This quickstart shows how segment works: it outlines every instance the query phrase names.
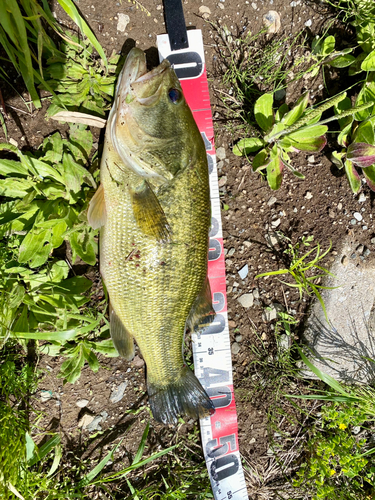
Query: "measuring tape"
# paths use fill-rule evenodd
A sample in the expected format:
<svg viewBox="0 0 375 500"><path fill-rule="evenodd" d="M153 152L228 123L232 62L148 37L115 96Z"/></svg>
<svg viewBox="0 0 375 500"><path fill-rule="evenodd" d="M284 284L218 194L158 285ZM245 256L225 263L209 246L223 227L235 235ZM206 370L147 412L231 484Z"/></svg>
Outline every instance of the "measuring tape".
<svg viewBox="0 0 375 500"><path fill-rule="evenodd" d="M216 315L212 324L201 332L192 334L195 373L215 406L215 414L200 420L203 450L215 500L247 500L248 496L239 451L237 417L233 387L230 339L229 334L227 308L225 267L221 215L212 118L205 62L203 42L201 30L190 30L181 35L174 33L172 37L168 24L167 8L166 18L169 35L157 35L157 42L160 61L166 58L171 62L181 83L185 98L191 109L196 122L204 140L207 153L211 199L212 219L209 244L208 273ZM171 42L175 49L171 50Z"/></svg>

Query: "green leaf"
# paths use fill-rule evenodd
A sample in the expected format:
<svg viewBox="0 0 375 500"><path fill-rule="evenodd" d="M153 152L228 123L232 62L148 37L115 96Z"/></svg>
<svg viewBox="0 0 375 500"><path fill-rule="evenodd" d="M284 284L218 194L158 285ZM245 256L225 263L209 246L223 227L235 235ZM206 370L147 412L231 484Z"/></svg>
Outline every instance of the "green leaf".
<svg viewBox="0 0 375 500"><path fill-rule="evenodd" d="M88 163L90 153L92 148L93 142L93 138L92 134L85 125L75 124L71 124L70 127L69 139L70 139L67 143L67 145L71 151L76 161L82 160L86 163Z"/></svg>
<svg viewBox="0 0 375 500"><path fill-rule="evenodd" d="M332 61L328 64L333 67L336 68L344 68L351 65L352 64L356 61L355 57L349 54L345 54L347 55L342 55L337 57Z"/></svg>
<svg viewBox="0 0 375 500"><path fill-rule="evenodd" d="M269 155L268 151L265 149L263 149L256 155L252 163L252 168L254 172L261 169L266 167Z"/></svg>
<svg viewBox="0 0 375 500"><path fill-rule="evenodd" d="M327 132L328 128L326 125L314 125L303 128L291 133L286 136L289 140L300 141L304 142L309 140L323 136Z"/></svg>
<svg viewBox="0 0 375 500"><path fill-rule="evenodd" d="M97 246L94 240L93 231L85 229L83 232L75 232L70 235L69 239L74 255L74 262L75 260L75 255L77 255L85 262L91 265L96 265L96 260Z"/></svg>
<svg viewBox="0 0 375 500"><path fill-rule="evenodd" d="M363 61L361 65L361 69L365 71L374 71L375 69L375 50L373 50L373 51L369 53L365 59Z"/></svg>
<svg viewBox="0 0 375 500"><path fill-rule="evenodd" d="M351 76L355 75L361 72L362 72L361 64L366 57L368 55L364 52L361 52L356 58L355 62L350 66L348 74Z"/></svg>
<svg viewBox="0 0 375 500"><path fill-rule="evenodd" d="M35 183L30 180L26 179L8 178L0 179L0 196L15 198L24 198L35 185Z"/></svg>
<svg viewBox="0 0 375 500"><path fill-rule="evenodd" d="M64 378L68 382L74 384L79 378L83 367L85 362L85 358L84 358L81 346L71 358L66 360L61 366L61 371L57 374L58 378Z"/></svg>
<svg viewBox="0 0 375 500"><path fill-rule="evenodd" d="M141 441L136 454L132 463L132 465L134 465L138 463L141 459L143 455L145 446L147 439L149 431L149 422L148 422L142 436Z"/></svg>
<svg viewBox="0 0 375 500"><path fill-rule="evenodd" d="M254 106L254 112L255 118L259 126L265 131L270 130L274 123L273 110L273 94L263 94L256 102Z"/></svg>
<svg viewBox="0 0 375 500"><path fill-rule="evenodd" d="M58 283L67 278L67 277L69 273L69 266L66 261L61 260L56 262L52 265L50 272L48 274L49 281L53 282L54 283Z"/></svg>
<svg viewBox="0 0 375 500"><path fill-rule="evenodd" d="M347 159L344 164L346 174L349 181L350 186L354 194L358 193L361 187L361 181L359 175L351 161Z"/></svg>
<svg viewBox="0 0 375 500"><path fill-rule="evenodd" d="M335 47L335 40L334 36L330 35L323 40L321 47L321 55L326 56L327 56L332 53Z"/></svg>
<svg viewBox="0 0 375 500"><path fill-rule="evenodd" d="M308 92L302 96L300 97L295 105L283 118L282 122L287 126L293 125L302 115L306 108L308 104L308 96L309 98Z"/></svg>
<svg viewBox="0 0 375 500"><path fill-rule="evenodd" d="M332 156L332 162L340 169L342 169L344 167L344 163L343 161L345 156L345 152L342 152L340 153L336 151L333 151Z"/></svg>
<svg viewBox="0 0 375 500"><path fill-rule="evenodd" d="M374 145L374 126L370 119L365 121L361 123L360 123L356 130L356 131L353 138L353 142L362 143L366 143L370 145Z"/></svg>
<svg viewBox="0 0 375 500"><path fill-rule="evenodd" d="M272 190L276 190L280 188L282 181L282 172L284 165L281 159L280 154L274 147L271 154L271 160L267 166L267 179L268 183Z"/></svg>
<svg viewBox="0 0 375 500"><path fill-rule="evenodd" d="M84 345L83 350L83 354L93 372L97 372L98 371L100 367L99 362L95 354L91 349L87 348Z"/></svg>
<svg viewBox="0 0 375 500"><path fill-rule="evenodd" d="M19 161L3 159L0 159L0 167L1 175L5 176L9 175L9 174L13 176L18 174L22 176L26 176L30 173L29 172L26 166Z"/></svg>
<svg viewBox="0 0 375 500"><path fill-rule="evenodd" d="M276 122L280 122L284 116L289 110L289 106L285 103L283 103L278 109L276 112L275 116L275 120Z"/></svg>
<svg viewBox="0 0 375 500"><path fill-rule="evenodd" d="M366 181L368 185L372 191L375 191L375 165L373 165L363 169L363 173L366 179Z"/></svg>
<svg viewBox="0 0 375 500"><path fill-rule="evenodd" d="M239 141L233 148L233 153L238 156L246 156L251 153L258 151L260 148L264 146L264 142L262 139L256 138L247 138Z"/></svg>
<svg viewBox="0 0 375 500"><path fill-rule="evenodd" d="M35 450L33 456L29 459L28 464L29 467L31 467L41 460L48 454L52 451L52 449L59 445L61 441L59 435L55 435L57 436L54 436L41 446L39 449L35 446Z"/></svg>
<svg viewBox="0 0 375 500"><path fill-rule="evenodd" d="M66 231L67 227L66 221L62 220L57 220L57 221L52 228L52 234L51 241L53 248L57 248L62 245L62 244L64 240L64 235Z"/></svg>
<svg viewBox="0 0 375 500"><path fill-rule="evenodd" d="M375 103L375 82L371 81L367 81L362 87L357 97L355 105L358 106L370 102ZM372 116L373 106L366 109L355 114L355 119L358 121L363 121L367 119L371 114Z"/></svg>
<svg viewBox="0 0 375 500"><path fill-rule="evenodd" d="M29 231L23 240L20 247L19 252L19 262L24 263L29 262L40 250L48 240L50 235L50 231L46 229L44 230L37 229Z"/></svg>

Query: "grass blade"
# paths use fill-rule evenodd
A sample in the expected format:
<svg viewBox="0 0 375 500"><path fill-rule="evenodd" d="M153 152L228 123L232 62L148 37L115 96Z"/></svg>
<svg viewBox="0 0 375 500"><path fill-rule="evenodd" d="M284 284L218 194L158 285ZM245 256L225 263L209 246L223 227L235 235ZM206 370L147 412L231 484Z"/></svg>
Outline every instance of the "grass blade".
<svg viewBox="0 0 375 500"><path fill-rule="evenodd" d="M136 454L134 459L132 463L132 465L134 465L138 463L140 461L144 451L145 446L149 431L149 422L148 422L142 436L142 438Z"/></svg>
<svg viewBox="0 0 375 500"><path fill-rule="evenodd" d="M83 33L85 34L100 56L104 62L104 63L107 68L108 64L107 59L103 49L93 33L86 22L80 14L72 0L58 0L58 3L78 26Z"/></svg>
<svg viewBox="0 0 375 500"><path fill-rule="evenodd" d="M98 464L77 484L78 488L81 488L86 486L92 482L99 473L100 473L107 463L113 456L113 455L122 442L122 439L107 455L102 461Z"/></svg>

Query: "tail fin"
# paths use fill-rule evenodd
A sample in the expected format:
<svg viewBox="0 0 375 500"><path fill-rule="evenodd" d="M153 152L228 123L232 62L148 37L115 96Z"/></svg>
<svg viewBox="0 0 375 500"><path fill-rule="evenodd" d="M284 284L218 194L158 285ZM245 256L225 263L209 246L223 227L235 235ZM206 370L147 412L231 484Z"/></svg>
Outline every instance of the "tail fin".
<svg viewBox="0 0 375 500"><path fill-rule="evenodd" d="M195 418L201 418L214 412L214 406L201 384L192 371L186 366L184 366L180 378L168 385L157 384L148 382L147 385L150 405L154 418L159 422L165 424L170 424L177 423L177 418L180 414Z"/></svg>

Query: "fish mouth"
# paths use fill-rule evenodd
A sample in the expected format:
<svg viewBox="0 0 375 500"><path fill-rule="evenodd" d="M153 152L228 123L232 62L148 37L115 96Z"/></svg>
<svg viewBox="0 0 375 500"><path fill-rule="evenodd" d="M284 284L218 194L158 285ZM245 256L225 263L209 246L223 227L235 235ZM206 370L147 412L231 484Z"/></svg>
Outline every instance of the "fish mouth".
<svg viewBox="0 0 375 500"><path fill-rule="evenodd" d="M117 105L122 106L136 99L140 104L149 105L156 101L162 80L165 72L169 69L170 65L169 61L165 60L158 66L150 71L147 71L145 52L137 48L132 48L128 55L123 68L119 76L116 91L118 98Z"/></svg>

